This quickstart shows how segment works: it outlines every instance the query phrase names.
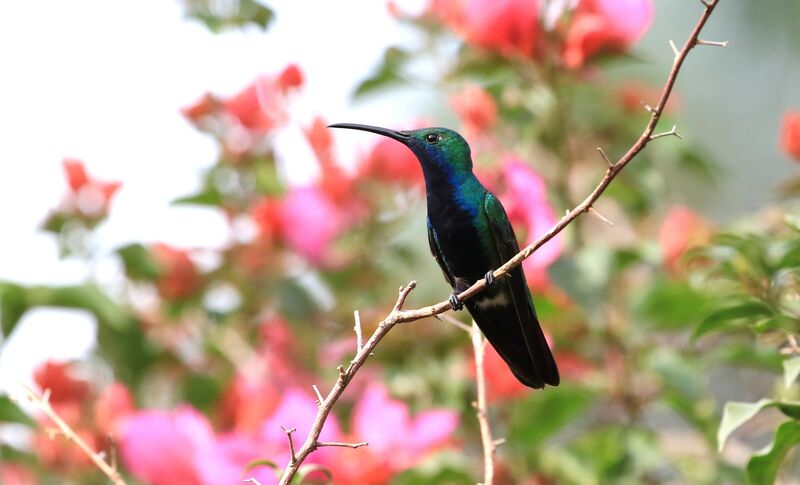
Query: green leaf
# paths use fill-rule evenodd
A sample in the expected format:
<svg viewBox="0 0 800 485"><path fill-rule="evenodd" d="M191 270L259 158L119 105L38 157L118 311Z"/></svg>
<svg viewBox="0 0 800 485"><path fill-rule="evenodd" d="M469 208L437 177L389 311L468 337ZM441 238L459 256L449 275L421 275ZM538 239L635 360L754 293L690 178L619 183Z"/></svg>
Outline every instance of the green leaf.
<svg viewBox="0 0 800 485"><path fill-rule="evenodd" d="M137 243L128 245L120 248L116 251L122 260L127 274L130 278L134 279L153 280L159 277L162 273L161 267L156 261L149 250Z"/></svg>
<svg viewBox="0 0 800 485"><path fill-rule="evenodd" d="M696 327L692 336L693 341L710 332L724 329L735 328L741 328L741 319L754 319L757 317L771 317L774 313L772 308L766 304L758 300L750 300L742 303L738 303L715 310L705 317L701 323Z"/></svg>
<svg viewBox="0 0 800 485"><path fill-rule="evenodd" d="M331 483L333 479L332 473L325 467L321 465L315 464L308 464L306 465L302 465L298 470L297 476L297 480L299 484L303 484L308 476L312 473L318 472L325 477L326 481L325 483ZM320 483L316 479L314 483Z"/></svg>
<svg viewBox="0 0 800 485"><path fill-rule="evenodd" d="M726 403L724 409L720 427L717 435L718 449L721 453L726 441L733 432L746 422L751 419L762 410L768 407L776 407L785 415L796 419L800 419L800 401L778 401L770 399L762 399L754 403L740 402L730 402Z"/></svg>
<svg viewBox="0 0 800 485"><path fill-rule="evenodd" d="M403 65L410 58L409 54L405 51L396 47L390 47L385 51L383 60L374 73L360 83L353 95L356 98L362 97L367 94L398 84L402 83L404 79L399 72Z"/></svg>
<svg viewBox="0 0 800 485"><path fill-rule="evenodd" d="M738 428L765 408L775 401L768 399L762 399L755 403L739 402L727 402L724 407L721 423L718 432L717 437L718 451L721 452L729 436Z"/></svg>
<svg viewBox="0 0 800 485"><path fill-rule="evenodd" d="M172 201L172 205L193 205L218 206L222 205L222 196L215 188L209 188L204 191L193 195L181 197Z"/></svg>
<svg viewBox="0 0 800 485"><path fill-rule="evenodd" d="M525 399L516 403L513 408L509 419L508 434L507 438L510 446L524 450L534 452L544 440L555 434L582 414L595 398L591 392L582 388L565 385L545 392L534 393ZM542 420L541 416L548 416Z"/></svg>
<svg viewBox="0 0 800 485"><path fill-rule="evenodd" d="M785 388L790 388L800 374L800 357L793 357L782 362L783 368L783 379Z"/></svg>
<svg viewBox="0 0 800 485"><path fill-rule="evenodd" d="M33 420L12 401L10 397L6 395L0 395L0 422L6 422L23 424L29 426L34 426L35 424Z"/></svg>
<svg viewBox="0 0 800 485"><path fill-rule="evenodd" d="M0 327L3 336L7 337L12 333L22 316L28 308L27 297L24 289L17 285L10 283L0 283Z"/></svg>
<svg viewBox="0 0 800 485"><path fill-rule="evenodd" d="M649 287L638 305L637 311L648 321L658 328L669 329L678 329L695 324L706 310L710 299L704 294L690 286L686 282L665 280L656 282Z"/></svg>
<svg viewBox="0 0 800 485"><path fill-rule="evenodd" d="M250 462L245 466L244 471L245 473L257 467L264 466L268 467L272 469L276 472L276 476L280 469L277 464L273 461L266 459L257 459Z"/></svg>
<svg viewBox="0 0 800 485"><path fill-rule="evenodd" d="M750 482L754 485L766 485L774 483L782 462L790 450L800 442L800 423L793 421L787 421L780 425L775 433L775 437L773 442L764 453L753 456L747 464L747 471Z"/></svg>

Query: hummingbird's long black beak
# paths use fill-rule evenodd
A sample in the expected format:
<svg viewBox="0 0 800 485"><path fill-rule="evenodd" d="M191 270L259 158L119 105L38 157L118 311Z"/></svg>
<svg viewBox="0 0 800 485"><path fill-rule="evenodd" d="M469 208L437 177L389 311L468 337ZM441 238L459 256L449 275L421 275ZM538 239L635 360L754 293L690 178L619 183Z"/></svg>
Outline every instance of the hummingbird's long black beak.
<svg viewBox="0 0 800 485"><path fill-rule="evenodd" d="M368 125L348 123L338 123L334 124L328 125L329 128L341 128L358 130L370 132L385 136L393 139L405 144L407 144L410 139L410 134L401 131L397 131L385 128Z"/></svg>

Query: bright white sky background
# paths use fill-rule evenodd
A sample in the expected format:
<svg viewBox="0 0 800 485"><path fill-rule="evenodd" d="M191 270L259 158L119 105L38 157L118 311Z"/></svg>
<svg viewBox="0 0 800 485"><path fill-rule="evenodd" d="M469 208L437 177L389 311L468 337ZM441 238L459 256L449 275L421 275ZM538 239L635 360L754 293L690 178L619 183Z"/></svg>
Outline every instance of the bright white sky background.
<svg viewBox="0 0 800 485"><path fill-rule="evenodd" d="M59 260L53 238L38 230L38 225L67 189L60 161L67 156L84 160L91 174L103 179L125 181L112 206L112 217L99 230L96 242L104 254L129 241L164 242L179 246L219 246L228 232L221 218L207 210L169 207L169 201L198 189L201 170L215 162L216 145L184 120L178 111L209 90L224 95L235 93L259 74L275 72L290 62L298 62L306 75L306 85L293 106L294 124L280 135L281 152L291 157L290 178L306 177L314 160L299 131L318 113L330 121L350 121L389 125L411 118L377 98L351 107L350 94L357 82L371 72L387 45L404 38L404 33L390 17L384 1L270 1L278 16L266 34L254 28L215 35L197 22L186 20L181 5L175 0L141 0L133 2L102 0L0 1L0 279L28 284L46 283L69 284L84 282L86 275L83 263ZM0 346L0 389L17 394L20 380L28 380L33 367L47 357L68 358L84 356L93 346L94 321L83 312L40 309L27 313L11 340ZM339 137L344 160L358 151L350 137ZM112 276L119 268L100 266L100 273Z"/></svg>

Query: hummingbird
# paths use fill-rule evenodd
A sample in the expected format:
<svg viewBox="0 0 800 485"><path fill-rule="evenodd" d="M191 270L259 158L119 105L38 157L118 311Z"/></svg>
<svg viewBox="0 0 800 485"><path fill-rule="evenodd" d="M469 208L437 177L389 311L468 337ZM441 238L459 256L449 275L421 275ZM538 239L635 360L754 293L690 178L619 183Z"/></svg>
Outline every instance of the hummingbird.
<svg viewBox="0 0 800 485"><path fill-rule="evenodd" d="M437 127L400 131L362 124L338 123L328 127L367 131L393 139L405 145L414 153L421 165L426 189L428 242L433 255L453 290L448 301L457 312L465 306L482 332L520 382L532 388L542 388L546 385L557 386L560 380L557 367L540 325L522 267L518 265L503 278L494 279L492 272L520 251L511 223L499 199L485 188L473 173L470 147L463 137L453 130ZM485 279L488 287L464 303L457 296L480 279Z"/></svg>

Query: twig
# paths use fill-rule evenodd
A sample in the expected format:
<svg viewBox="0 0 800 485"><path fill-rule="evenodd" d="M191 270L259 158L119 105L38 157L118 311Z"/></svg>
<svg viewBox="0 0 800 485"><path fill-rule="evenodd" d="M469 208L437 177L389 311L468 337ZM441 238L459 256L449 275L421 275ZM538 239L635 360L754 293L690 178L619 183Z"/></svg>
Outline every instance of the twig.
<svg viewBox="0 0 800 485"><path fill-rule="evenodd" d="M710 41L701 39L697 39L696 44L699 45L704 45L722 47L726 47L729 43L729 41Z"/></svg>
<svg viewBox="0 0 800 485"><path fill-rule="evenodd" d="M473 321L471 332L471 337L473 350L475 361L477 392L477 400L474 404L476 409L476 414L479 424L483 448L484 468L484 478L483 485L493 485L494 470L493 457L495 449L495 444L491 434L491 430L488 418L486 396L486 386L484 370L484 340L477 324Z"/></svg>
<svg viewBox="0 0 800 485"><path fill-rule="evenodd" d="M312 387L317 397L317 401L316 402L318 406L321 406L324 400L324 399L319 390L319 389L316 384L313 384Z"/></svg>
<svg viewBox="0 0 800 485"><path fill-rule="evenodd" d="M358 310L354 310L354 330L356 335L357 343L357 353L360 351L363 345L362 329L361 326L360 314Z"/></svg>
<svg viewBox="0 0 800 485"><path fill-rule="evenodd" d="M597 150L601 156L604 160L606 164L609 168L613 166L613 164L608 157L602 147L597 147Z"/></svg>
<svg viewBox="0 0 800 485"><path fill-rule="evenodd" d="M319 447L345 447L355 449L366 446L368 446L368 442L351 443L341 442L331 442L317 441L316 445L319 449Z"/></svg>
<svg viewBox="0 0 800 485"><path fill-rule="evenodd" d="M286 433L291 455L290 462L293 465L298 463L297 457L295 453L294 445L292 435L296 430L296 428L287 428L280 426L282 430Z"/></svg>
<svg viewBox="0 0 800 485"><path fill-rule="evenodd" d="M667 136L674 136L680 139L684 137L677 132L677 128L674 124L672 128L670 131L656 134L650 135L649 139L652 140Z"/></svg>
<svg viewBox="0 0 800 485"><path fill-rule="evenodd" d="M49 400L50 394L50 390L46 388L41 397L31 388L23 384L26 396L31 402L36 404L44 413L57 427L59 432L67 439L75 444L115 485L125 485L125 483L115 466L106 462L99 453L94 451L55 411L52 407ZM52 439L54 435L53 431L48 431Z"/></svg>
<svg viewBox="0 0 800 485"><path fill-rule="evenodd" d="M670 70L657 106L649 109L651 115L648 123L640 136L626 153L614 164L609 167L602 179L591 193L579 204L565 215L547 232L493 272L494 279L502 278L536 250L555 236L581 215L587 212L608 187L612 181L649 143L666 104L671 94L678 75L688 54L697 43L699 34L720 0L700 0L705 6L704 11ZM403 305L410 292L415 288L416 282L412 281L406 287L401 287L394 308L381 323L347 367L339 366L339 375L337 381L320 406L309 433L304 443L297 452L294 460L286 465L280 480L280 485L288 485L296 474L301 463L316 449L322 428L333 406L344 391L346 387L377 345L395 325L438 315L452 308L448 299L436 304L413 310L402 310ZM487 287L485 277L481 279L457 296L462 301L466 301Z"/></svg>

